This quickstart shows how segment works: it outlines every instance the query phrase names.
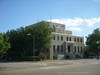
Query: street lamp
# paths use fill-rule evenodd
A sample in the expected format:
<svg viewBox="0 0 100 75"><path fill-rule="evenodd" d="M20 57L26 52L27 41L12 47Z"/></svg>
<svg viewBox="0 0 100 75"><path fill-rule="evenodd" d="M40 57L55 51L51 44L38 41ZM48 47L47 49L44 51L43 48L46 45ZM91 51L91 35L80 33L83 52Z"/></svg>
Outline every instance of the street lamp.
<svg viewBox="0 0 100 75"><path fill-rule="evenodd" d="M27 34L28 36L32 36L33 40L33 55L34 57L35 55L35 36L30 35L32 34ZM33 62L34 61L35 63L35 57L34 58Z"/></svg>
<svg viewBox="0 0 100 75"><path fill-rule="evenodd" d="M97 60L99 60L99 51L98 51L100 48L99 42L97 40Z"/></svg>

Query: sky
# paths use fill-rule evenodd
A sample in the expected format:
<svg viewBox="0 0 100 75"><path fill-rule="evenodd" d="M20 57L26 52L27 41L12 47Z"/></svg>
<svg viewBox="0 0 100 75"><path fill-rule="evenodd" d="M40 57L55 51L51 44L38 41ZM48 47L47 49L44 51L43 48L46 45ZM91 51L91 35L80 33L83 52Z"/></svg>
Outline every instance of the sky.
<svg viewBox="0 0 100 75"><path fill-rule="evenodd" d="M100 0L0 0L0 31L1 33L6 32L9 30L18 28L27 26L41 21L50 21L57 23L65 24L66 28L66 30L71 30L73 33L73 35L83 36L83 37L87 36L92 33L94 29L99 28L100 28Z"/></svg>

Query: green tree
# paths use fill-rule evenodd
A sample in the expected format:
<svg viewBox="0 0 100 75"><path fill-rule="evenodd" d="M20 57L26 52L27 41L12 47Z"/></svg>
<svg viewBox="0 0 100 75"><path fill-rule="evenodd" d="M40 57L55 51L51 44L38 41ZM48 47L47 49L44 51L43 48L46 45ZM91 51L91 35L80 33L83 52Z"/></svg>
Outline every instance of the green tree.
<svg viewBox="0 0 100 75"><path fill-rule="evenodd" d="M28 33L24 27L22 27L15 30L12 30L8 31L5 35L9 37L9 42L11 43L11 47L8 51L8 54L7 54L9 58L16 59L16 58L25 56L32 55L32 46L31 48L32 44L33 43L29 43L33 40L31 38L27 36L27 32Z"/></svg>
<svg viewBox="0 0 100 75"><path fill-rule="evenodd" d="M86 44L89 48L89 52L93 52L96 53L97 47L97 41L100 41L100 28L98 28L94 30L92 34L88 35L86 42Z"/></svg>
<svg viewBox="0 0 100 75"><path fill-rule="evenodd" d="M12 58L13 59L14 59L26 56L33 56L33 50L34 44L35 46L35 56L39 56L40 51L41 52L47 54L45 55L49 55L46 53L48 53L50 46L51 39L52 37L51 35L52 29L49 24L49 23L43 21L26 27L22 27L15 30L11 30L7 32L6 33L5 35L9 37L9 42L11 43L11 47L8 51L7 53L8 57ZM32 34L30 36L26 35L28 34ZM33 39L35 36L35 40ZM35 44L34 43L35 41Z"/></svg>
<svg viewBox="0 0 100 75"><path fill-rule="evenodd" d="M90 47L89 46L85 46L84 49L84 58L88 58L89 57L89 53Z"/></svg>
<svg viewBox="0 0 100 75"><path fill-rule="evenodd" d="M9 38L0 33L0 56L2 59L3 55L7 54L7 51L10 47L10 43L8 43L8 40Z"/></svg>
<svg viewBox="0 0 100 75"><path fill-rule="evenodd" d="M51 40L52 36L51 33L53 30L50 26L48 22L47 22L44 21L40 22L30 26L31 29L30 29L32 33L30 33L34 36L32 37L35 37L35 48L37 51L39 56L39 52L40 54L41 52L47 55L49 54L47 54L49 51L49 49L51 45Z"/></svg>

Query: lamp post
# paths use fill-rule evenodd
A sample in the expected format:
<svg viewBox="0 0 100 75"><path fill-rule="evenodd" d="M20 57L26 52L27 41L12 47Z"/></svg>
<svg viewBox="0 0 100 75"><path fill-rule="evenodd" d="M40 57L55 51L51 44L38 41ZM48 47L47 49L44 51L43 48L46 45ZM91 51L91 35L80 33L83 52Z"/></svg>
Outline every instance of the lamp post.
<svg viewBox="0 0 100 75"><path fill-rule="evenodd" d="M35 40L35 36L30 35L32 34L27 34L28 36L32 36L33 40L33 56L35 56ZM35 62L35 57L34 57L33 61Z"/></svg>
<svg viewBox="0 0 100 75"><path fill-rule="evenodd" d="M97 40L97 60L99 60L99 51L98 51L100 48L99 42Z"/></svg>

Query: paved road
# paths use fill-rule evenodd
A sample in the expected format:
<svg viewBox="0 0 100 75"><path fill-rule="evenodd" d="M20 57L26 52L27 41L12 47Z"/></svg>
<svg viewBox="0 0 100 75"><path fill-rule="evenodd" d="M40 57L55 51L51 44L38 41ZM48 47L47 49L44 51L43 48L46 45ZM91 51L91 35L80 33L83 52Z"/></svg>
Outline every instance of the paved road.
<svg viewBox="0 0 100 75"><path fill-rule="evenodd" d="M49 62L41 62L43 63L39 62L37 63L27 62L22 62L16 63L18 62L8 63L0 63L0 69L1 67L0 71L0 75L100 75L100 60L92 59L86 59L82 60L78 60L64 61L57 61L53 62L55 61Z"/></svg>

